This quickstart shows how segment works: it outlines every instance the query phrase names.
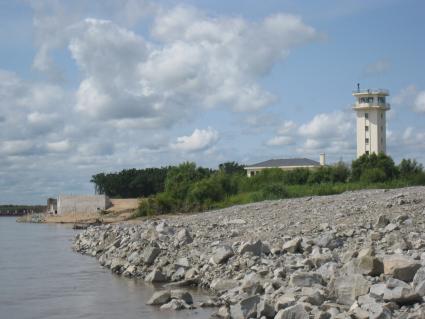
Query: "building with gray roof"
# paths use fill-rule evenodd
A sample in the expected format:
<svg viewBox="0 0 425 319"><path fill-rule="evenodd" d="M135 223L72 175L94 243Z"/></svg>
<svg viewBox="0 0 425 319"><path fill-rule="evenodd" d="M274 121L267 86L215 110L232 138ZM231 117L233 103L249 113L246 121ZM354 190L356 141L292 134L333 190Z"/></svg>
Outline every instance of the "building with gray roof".
<svg viewBox="0 0 425 319"><path fill-rule="evenodd" d="M272 159L254 164L246 166L245 169L247 172L248 177L253 176L259 172L265 169L275 168L279 168L285 170L289 170L299 168L304 168L313 169L325 165L325 154L320 154L320 162L315 161L307 158L298 158L276 159Z"/></svg>

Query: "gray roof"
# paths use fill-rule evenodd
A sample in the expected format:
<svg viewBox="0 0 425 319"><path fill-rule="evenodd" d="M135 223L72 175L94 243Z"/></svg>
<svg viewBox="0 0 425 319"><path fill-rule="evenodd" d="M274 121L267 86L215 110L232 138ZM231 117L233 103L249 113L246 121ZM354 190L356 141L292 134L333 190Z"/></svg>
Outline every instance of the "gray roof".
<svg viewBox="0 0 425 319"><path fill-rule="evenodd" d="M252 167L282 167L289 166L287 167L294 166L320 166L320 163L316 161L310 159L304 158L290 158L288 159L273 159L258 163L252 165L248 165L246 166L247 168Z"/></svg>

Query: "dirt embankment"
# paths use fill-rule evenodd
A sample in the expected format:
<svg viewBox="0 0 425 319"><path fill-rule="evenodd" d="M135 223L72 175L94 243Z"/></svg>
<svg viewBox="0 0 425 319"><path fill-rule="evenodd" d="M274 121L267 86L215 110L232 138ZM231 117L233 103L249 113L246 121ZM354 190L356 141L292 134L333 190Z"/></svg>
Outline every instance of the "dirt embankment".
<svg viewBox="0 0 425 319"><path fill-rule="evenodd" d="M113 223L120 222L130 219L137 207L138 207L139 199L136 198L132 199L111 199L112 206L105 211L101 212L89 213L69 213L61 215L56 215L46 214L43 222L50 223L67 223L90 224L99 221L103 223Z"/></svg>

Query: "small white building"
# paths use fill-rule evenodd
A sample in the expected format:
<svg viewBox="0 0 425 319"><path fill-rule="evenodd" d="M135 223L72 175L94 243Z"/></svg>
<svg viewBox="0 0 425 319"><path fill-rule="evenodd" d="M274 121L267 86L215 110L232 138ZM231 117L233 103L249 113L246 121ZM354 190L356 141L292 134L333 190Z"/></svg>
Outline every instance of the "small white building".
<svg viewBox="0 0 425 319"><path fill-rule="evenodd" d="M261 171L265 169L275 168L279 168L283 170L291 170L299 168L304 168L311 169L318 168L325 165L325 154L320 154L320 162L315 161L307 158L299 158L277 159L273 159L251 165L249 165L244 168L247 172L247 176L250 177L255 175Z"/></svg>
<svg viewBox="0 0 425 319"><path fill-rule="evenodd" d="M108 208L112 206L110 199L105 195L60 195L57 200L57 210L58 214L75 213L91 213L100 211Z"/></svg>
<svg viewBox="0 0 425 319"><path fill-rule="evenodd" d="M386 153L386 111L390 110L390 104L386 102L386 98L389 94L388 90L382 89L374 89L362 90L358 89L351 94L356 98L356 102L353 107L354 111L356 111L357 119L357 158L364 154L380 153L381 152Z"/></svg>

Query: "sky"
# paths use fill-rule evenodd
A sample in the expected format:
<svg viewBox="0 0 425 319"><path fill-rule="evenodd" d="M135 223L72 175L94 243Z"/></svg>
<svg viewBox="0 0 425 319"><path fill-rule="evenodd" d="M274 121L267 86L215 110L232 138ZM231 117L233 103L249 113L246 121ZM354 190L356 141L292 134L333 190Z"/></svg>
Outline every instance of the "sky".
<svg viewBox="0 0 425 319"><path fill-rule="evenodd" d="M352 92L360 82L361 88L384 88L389 90L391 108L387 117L387 152L397 163L403 158L413 158L425 164L425 2L420 0L330 0L310 1L288 0L181 0L104 0L100 1L70 0L0 0L0 204L38 204L60 194L93 194L95 188L90 182L91 176L101 172L115 172L123 169L167 166L189 161L212 168L228 161L250 164L273 158L307 157L319 161L319 153L326 152L328 164L341 160L350 163L356 156L355 117Z"/></svg>

